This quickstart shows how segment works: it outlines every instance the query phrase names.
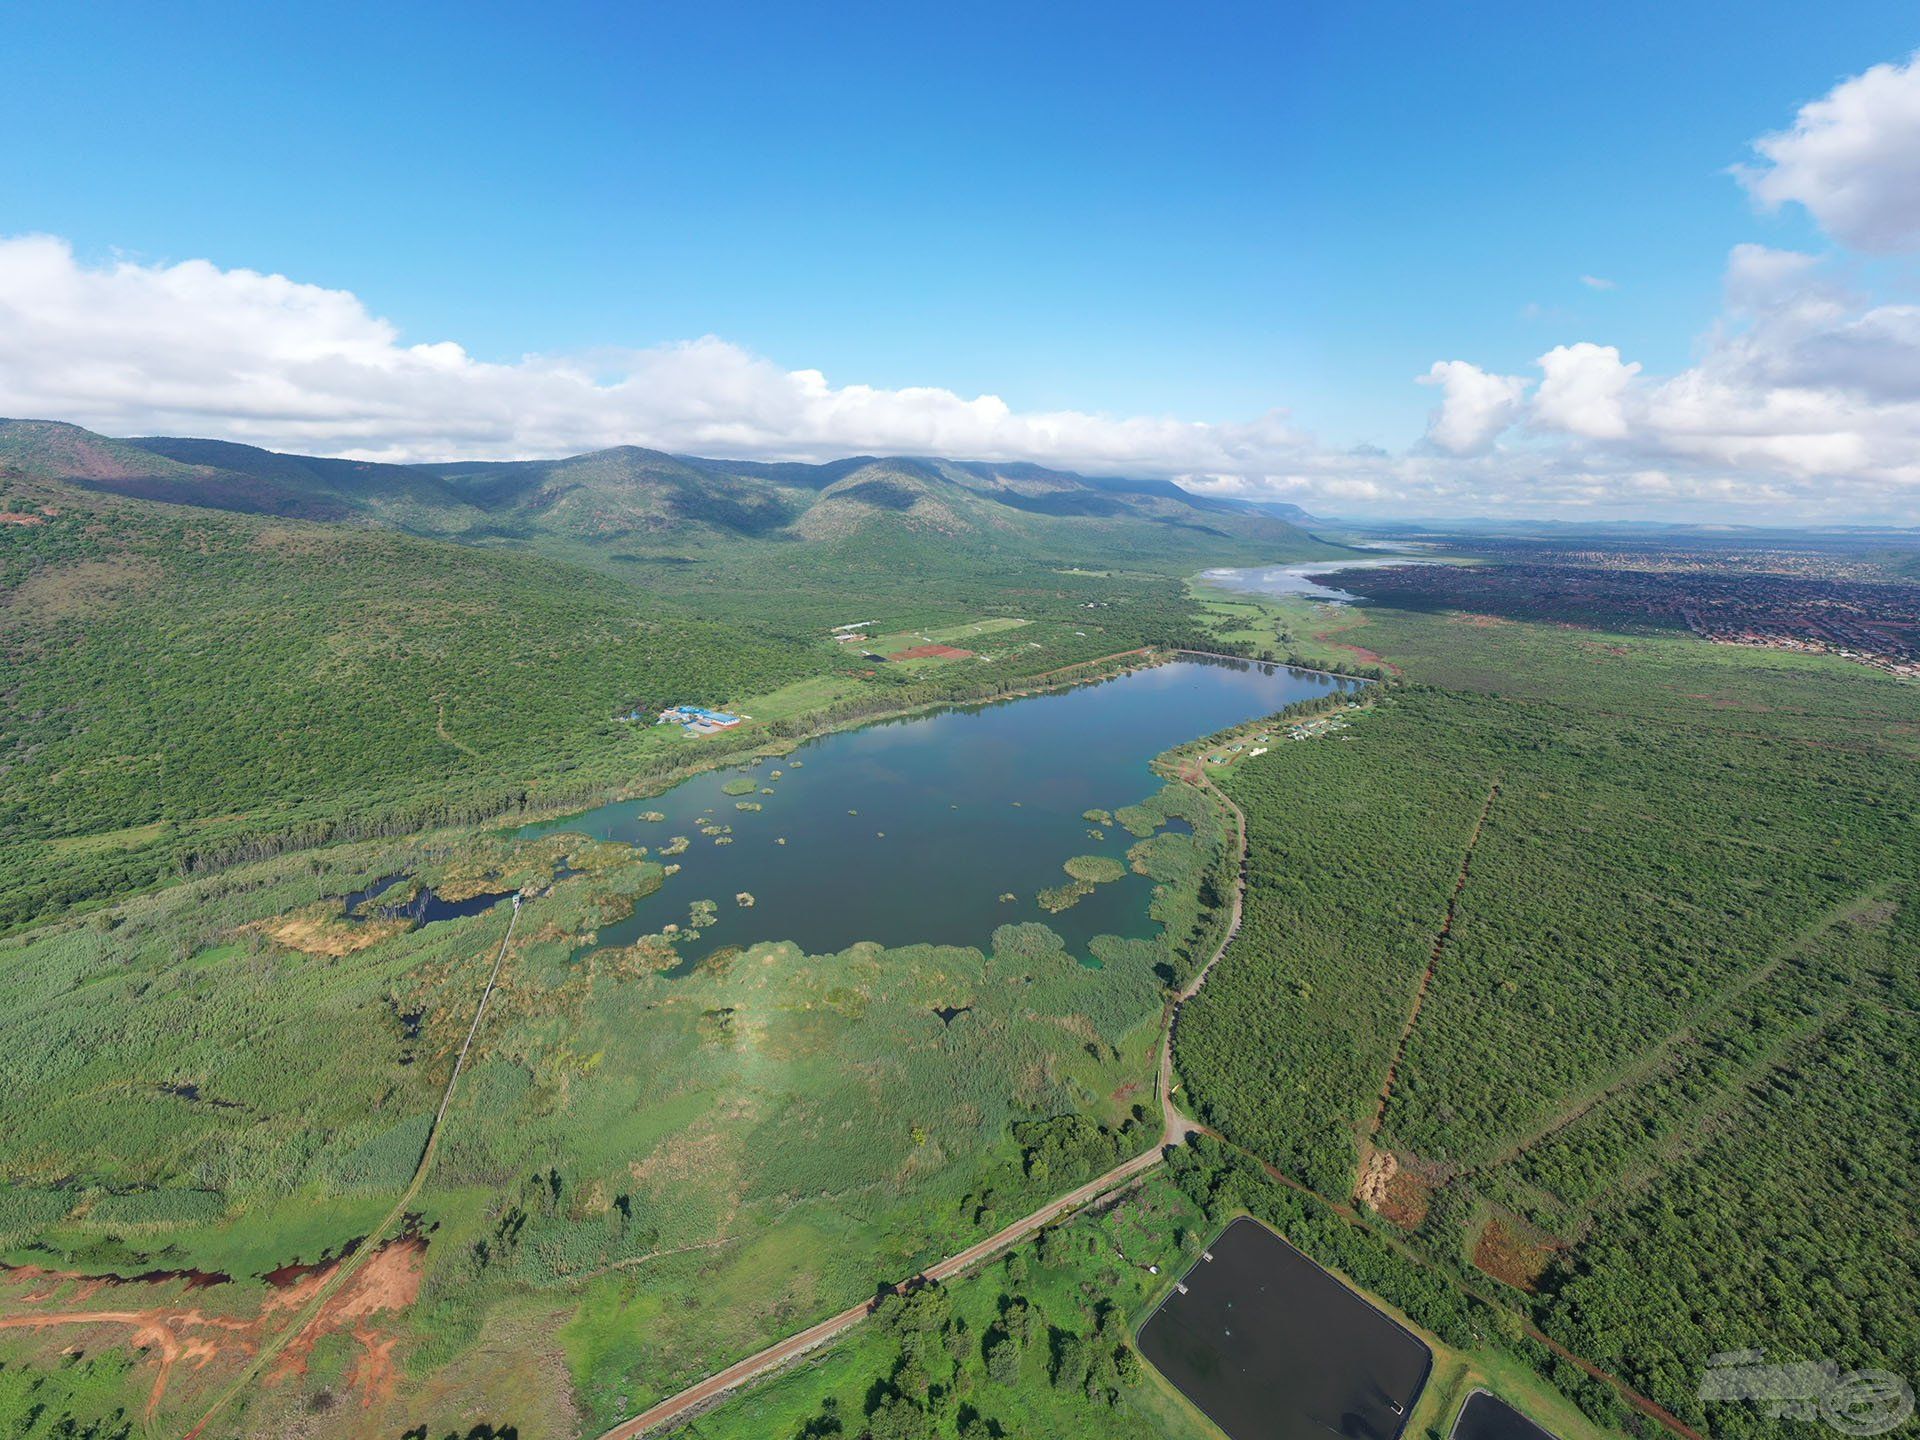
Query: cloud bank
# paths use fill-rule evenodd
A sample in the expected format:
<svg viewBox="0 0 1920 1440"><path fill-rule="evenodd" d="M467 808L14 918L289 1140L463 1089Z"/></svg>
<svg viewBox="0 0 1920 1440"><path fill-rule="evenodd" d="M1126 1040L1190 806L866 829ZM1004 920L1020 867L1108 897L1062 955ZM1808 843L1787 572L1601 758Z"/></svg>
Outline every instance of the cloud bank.
<svg viewBox="0 0 1920 1440"><path fill-rule="evenodd" d="M654 347L493 363L475 359L456 343L409 344L351 293L197 260L159 266L120 261L90 267L57 237L0 239L0 414L59 417L111 433L185 433L388 460L548 456L626 443L729 456L822 459L869 451L1038 460L1088 467L1145 467L1157 473L1253 470L1303 445L1277 410L1239 424L1213 425L1159 417L1119 418L1066 411L1017 413L997 396L963 397L945 389L833 385L817 370L788 370L716 337Z"/></svg>
<svg viewBox="0 0 1920 1440"><path fill-rule="evenodd" d="M1401 451L1329 448L1295 426L1283 408L1232 423L1013 408L997 396L833 383L817 370L785 368L717 337L652 347L485 362L453 342L410 343L352 293L210 262L88 264L57 236L0 237L0 414L65 419L111 434L200 434L287 449L387 460L552 456L625 443L739 458L821 459L876 452L1030 461L1088 471L1172 477L1202 491L1294 500L1329 513L1388 510L1422 515L1564 512L1769 520L1865 518L1920 522L1920 307L1856 295L1832 279L1836 257L1742 244L1728 256L1722 312L1685 371L1653 376L1614 346L1573 338L1538 355L1531 374L1502 374L1462 357L1437 360L1413 379L1439 392L1424 436ZM1840 246L1876 254L1920 252L1920 60L1872 68L1802 108L1790 129L1754 142L1762 163L1735 172L1762 205L1802 204Z"/></svg>

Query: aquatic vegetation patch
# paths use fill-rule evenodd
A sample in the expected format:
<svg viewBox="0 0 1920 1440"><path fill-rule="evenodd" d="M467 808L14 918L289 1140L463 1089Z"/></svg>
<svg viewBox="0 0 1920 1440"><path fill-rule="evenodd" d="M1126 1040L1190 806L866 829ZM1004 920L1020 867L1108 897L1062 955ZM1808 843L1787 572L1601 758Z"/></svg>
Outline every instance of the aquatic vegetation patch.
<svg viewBox="0 0 1920 1440"><path fill-rule="evenodd" d="M1063 885L1043 888L1036 896L1037 903L1050 913L1058 913L1074 906L1082 899L1094 893L1095 887L1090 881L1072 880Z"/></svg>
<svg viewBox="0 0 1920 1440"><path fill-rule="evenodd" d="M1098 885L1118 880L1126 873L1126 866L1114 857L1099 855L1083 855L1070 858L1064 864L1065 871L1076 880Z"/></svg>
<svg viewBox="0 0 1920 1440"><path fill-rule="evenodd" d="M749 776L740 776L725 782L721 787L723 793L732 796L751 794L760 788L757 782Z"/></svg>

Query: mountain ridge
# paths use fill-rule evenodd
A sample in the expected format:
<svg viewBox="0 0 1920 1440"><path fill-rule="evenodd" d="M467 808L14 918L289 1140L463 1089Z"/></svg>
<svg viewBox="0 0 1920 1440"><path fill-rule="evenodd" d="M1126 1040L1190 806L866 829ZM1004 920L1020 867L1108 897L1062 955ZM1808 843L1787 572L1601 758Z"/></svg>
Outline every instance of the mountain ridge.
<svg viewBox="0 0 1920 1440"><path fill-rule="evenodd" d="M466 542L543 541L598 546L617 541L817 540L898 528L935 534L1043 538L1076 522L1134 523L1201 538L1312 548L1313 538L1264 504L1195 494L1168 480L1114 476L1091 477L1025 462L993 462L910 456L852 456L820 463L737 461L624 445L546 460L391 463L306 455L228 441L189 437L108 437L62 421L0 420L0 467L156 502L337 523L371 524Z"/></svg>

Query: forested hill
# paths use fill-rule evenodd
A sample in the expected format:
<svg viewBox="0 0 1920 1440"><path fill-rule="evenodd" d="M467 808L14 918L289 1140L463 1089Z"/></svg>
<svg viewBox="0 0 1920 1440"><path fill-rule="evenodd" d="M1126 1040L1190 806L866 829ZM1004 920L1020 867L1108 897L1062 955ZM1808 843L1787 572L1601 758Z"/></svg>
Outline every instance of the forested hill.
<svg viewBox="0 0 1920 1440"><path fill-rule="evenodd" d="M841 539L861 535L923 534L1063 554L1137 548L1156 555L1255 546L1261 558L1312 558L1338 553L1259 505L1196 495L1166 480L1087 477L1037 466L898 457L854 457L822 464L772 464L683 457L631 445L553 460L396 465L279 453L230 442L184 438L112 439L57 422L0 419L0 472L57 479L125 496L281 517L377 525L464 542L631 552L654 548Z"/></svg>

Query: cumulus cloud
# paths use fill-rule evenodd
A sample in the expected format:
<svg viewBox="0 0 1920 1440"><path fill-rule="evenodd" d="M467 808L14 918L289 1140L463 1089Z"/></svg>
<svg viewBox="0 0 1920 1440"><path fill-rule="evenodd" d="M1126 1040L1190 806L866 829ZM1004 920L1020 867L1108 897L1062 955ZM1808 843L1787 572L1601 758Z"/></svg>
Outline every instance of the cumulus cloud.
<svg viewBox="0 0 1920 1440"><path fill-rule="evenodd" d="M1736 175L1756 199L1770 210L1790 201L1802 205L1831 237L1856 251L1883 254L1920 250L1920 56L1920 52L1903 64L1880 64L1835 86L1827 95L1802 107L1790 129L1760 137L1753 147L1765 163L1735 168Z"/></svg>
<svg viewBox="0 0 1920 1440"><path fill-rule="evenodd" d="M1825 280L1817 257L1747 245L1731 252L1726 275L1727 309L1694 365L1664 378L1647 376L1615 347L1583 342L1556 347L1539 358L1540 383L1508 423L1515 443L1504 447L1482 429L1476 436L1505 469L1519 463L1534 467L1538 493L1564 504L1686 503L1772 510L1771 518L1834 518L1836 510L1920 519L1920 306L1872 303ZM1445 362L1477 376L1471 364Z"/></svg>
<svg viewBox="0 0 1920 1440"><path fill-rule="evenodd" d="M1584 342L1558 346L1538 359L1543 378L1529 417L1538 425L1592 438L1617 438L1626 435L1628 426L1623 401L1628 387L1641 368L1638 362L1623 363L1618 348Z"/></svg>
<svg viewBox="0 0 1920 1440"><path fill-rule="evenodd" d="M1524 378L1494 375L1465 360L1436 361L1418 383L1442 387L1441 405L1431 413L1425 437L1432 445L1455 456L1484 452L1519 416L1528 382Z"/></svg>
<svg viewBox="0 0 1920 1440"><path fill-rule="evenodd" d="M1332 515L1370 509L1422 515L1562 512L1787 519L1879 517L1920 521L1920 306L1872 302L1833 283L1820 257L1748 244L1728 256L1724 311L1687 369L1653 376L1615 347L1580 340L1547 350L1531 376L1497 373L1463 358L1438 361L1418 380L1440 392L1423 441L1397 453L1368 444L1335 449L1298 430L1281 409L1235 423L1015 409L997 396L834 383L817 370L789 369L720 339L497 363L475 358L455 342L410 343L351 293L203 262L86 264L54 237L0 239L0 414L66 419L112 434L186 433L373 459L547 457L626 442L722 456L815 459L879 452L1033 461L1087 471L1172 477L1202 492L1290 500Z"/></svg>
<svg viewBox="0 0 1920 1440"><path fill-rule="evenodd" d="M625 443L739 457L826 458L864 452L956 455L1169 474L1203 471L1261 473L1290 466L1311 448L1277 410L1232 425L1055 411L1017 412L994 395L966 397L944 389L834 385L818 370L790 370L718 338L576 356L529 356L507 365L475 359L456 343L408 344L353 294L199 260L153 265L122 260L89 266L57 237L0 239L0 414L65 418L106 432L195 434L384 460L548 456Z"/></svg>

